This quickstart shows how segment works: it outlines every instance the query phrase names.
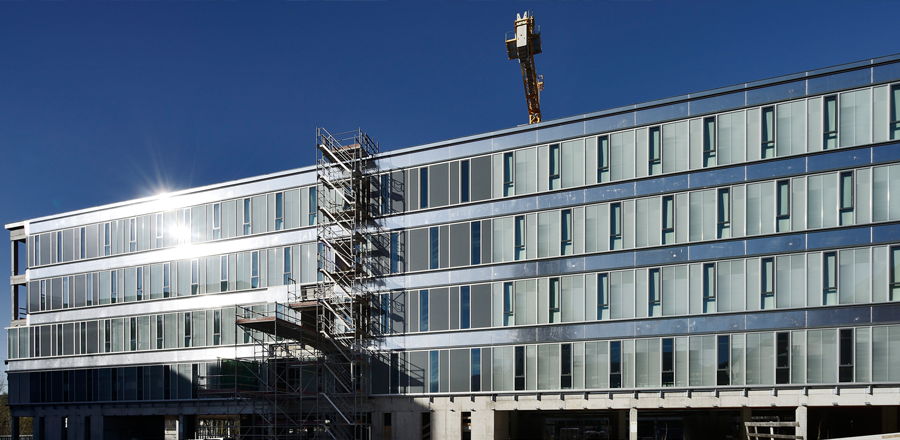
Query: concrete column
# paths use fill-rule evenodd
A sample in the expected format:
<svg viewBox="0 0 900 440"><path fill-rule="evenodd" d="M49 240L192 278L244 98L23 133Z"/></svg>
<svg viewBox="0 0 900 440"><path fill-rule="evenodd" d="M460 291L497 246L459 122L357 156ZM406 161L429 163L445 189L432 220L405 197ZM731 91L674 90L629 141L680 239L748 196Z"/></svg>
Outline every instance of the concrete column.
<svg viewBox="0 0 900 440"><path fill-rule="evenodd" d="M800 436L805 440L808 439L808 409L806 405L801 405L796 408L795 413L795 420L800 425L796 427L795 431L795 435Z"/></svg>
<svg viewBox="0 0 900 440"><path fill-rule="evenodd" d="M397 412L393 414L395 418L393 422L393 436L395 440L416 440L421 439L421 412Z"/></svg>
<svg viewBox="0 0 900 440"><path fill-rule="evenodd" d="M462 434L461 426L462 422L460 411L452 410L445 410L440 418L443 428L440 435L434 438L441 439L447 439L456 440L461 438Z"/></svg>
<svg viewBox="0 0 900 440"><path fill-rule="evenodd" d="M483 439L490 440L495 438L495 411L491 409L477 409L472 412L471 426L473 439Z"/></svg>
<svg viewBox="0 0 900 440"><path fill-rule="evenodd" d="M13 416L10 419L10 428L11 440L20 440L19 433L20 429L19 422L19 417Z"/></svg>
<svg viewBox="0 0 900 440"><path fill-rule="evenodd" d="M630 408L628 414L629 436L629 440L638 440L638 412L637 408Z"/></svg>
<svg viewBox="0 0 900 440"><path fill-rule="evenodd" d="M373 411L371 414L371 438L374 440L382 440L383 438L384 424L383 425L384 417L383 412ZM389 439L384 439L385 440L391 440Z"/></svg>

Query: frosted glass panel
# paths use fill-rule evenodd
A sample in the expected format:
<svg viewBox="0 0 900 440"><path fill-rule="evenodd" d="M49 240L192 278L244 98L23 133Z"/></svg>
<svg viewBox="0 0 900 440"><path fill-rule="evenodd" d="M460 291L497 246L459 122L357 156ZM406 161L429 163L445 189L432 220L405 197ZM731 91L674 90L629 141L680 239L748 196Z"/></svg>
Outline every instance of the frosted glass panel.
<svg viewBox="0 0 900 440"><path fill-rule="evenodd" d="M805 101L795 101L797 102L778 104L776 113L777 115L776 152L777 156L783 156L803 153L806 149L806 105Z"/></svg>
<svg viewBox="0 0 900 440"><path fill-rule="evenodd" d="M859 145L869 143L871 139L871 89L865 89L857 91L842 93L839 100L840 105L839 122L839 133L840 145L843 147Z"/></svg>
<svg viewBox="0 0 900 440"><path fill-rule="evenodd" d="M717 143L717 164L722 165L743 162L745 159L745 115L744 111L737 112L720 115L717 118L717 135L716 139Z"/></svg>
<svg viewBox="0 0 900 440"><path fill-rule="evenodd" d="M611 180L617 180L626 179L634 177L634 131L629 131L610 135L610 166Z"/></svg>
<svg viewBox="0 0 900 440"><path fill-rule="evenodd" d="M688 169L689 152L688 149L688 123L684 121L664 125L662 129L663 143L663 173L676 172Z"/></svg>

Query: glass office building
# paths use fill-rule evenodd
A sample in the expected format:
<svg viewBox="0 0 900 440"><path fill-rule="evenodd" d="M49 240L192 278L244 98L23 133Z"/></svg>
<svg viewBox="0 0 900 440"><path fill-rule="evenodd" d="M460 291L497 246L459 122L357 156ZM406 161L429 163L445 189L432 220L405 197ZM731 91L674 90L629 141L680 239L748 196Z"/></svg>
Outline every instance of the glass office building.
<svg viewBox="0 0 900 440"><path fill-rule="evenodd" d="M382 153L373 185L383 235L377 305L372 322L380 334L370 364L371 438L548 438L740 438L744 421L764 416L796 421L804 437L900 432L900 56L891 56L652 102ZM246 407L230 399L208 397L200 391L220 360L249 356L254 348L248 331L235 324L237 306L269 309L286 298L289 285L317 283L316 168L309 167L9 224L12 254L12 325L7 329L10 401L14 415L32 417L41 438L187 438L208 426L232 426Z"/></svg>

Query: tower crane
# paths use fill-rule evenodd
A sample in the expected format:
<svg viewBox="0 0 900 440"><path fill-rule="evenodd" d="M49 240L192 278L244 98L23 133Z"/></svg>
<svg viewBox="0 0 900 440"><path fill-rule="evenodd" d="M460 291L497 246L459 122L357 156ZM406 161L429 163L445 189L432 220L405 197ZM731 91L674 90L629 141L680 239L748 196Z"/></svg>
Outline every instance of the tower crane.
<svg viewBox="0 0 900 440"><path fill-rule="evenodd" d="M515 59L519 61L521 69L529 117L529 124L539 123L542 119L540 105L540 93L543 89L543 76L537 74L535 64L534 55L541 53L541 40L539 28L535 28L534 16L525 11L522 15L517 14L515 22L515 31L512 37L507 36L506 45L509 60Z"/></svg>

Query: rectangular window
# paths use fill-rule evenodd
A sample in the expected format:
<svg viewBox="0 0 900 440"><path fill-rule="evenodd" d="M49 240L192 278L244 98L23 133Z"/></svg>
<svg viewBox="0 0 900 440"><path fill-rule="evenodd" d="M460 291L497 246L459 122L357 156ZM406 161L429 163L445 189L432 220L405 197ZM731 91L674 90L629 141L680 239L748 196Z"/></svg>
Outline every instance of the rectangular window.
<svg viewBox="0 0 900 440"><path fill-rule="evenodd" d="M182 210L182 221L181 226L182 228L180 240L180 243L185 244L191 243L192 239L192 223L191 208L186 208Z"/></svg>
<svg viewBox="0 0 900 440"><path fill-rule="evenodd" d="M824 97L823 110L823 149L830 149L837 148L838 144L838 124L837 95L832 95Z"/></svg>
<svg viewBox="0 0 900 440"><path fill-rule="evenodd" d="M144 284L143 268L144 267L140 266L136 268L136 279L135 277L136 285L136 300L140 302L143 298Z"/></svg>
<svg viewBox="0 0 900 440"><path fill-rule="evenodd" d="M515 245L514 254L515 260L522 260L526 258L526 223L524 215L516 216L514 227L515 228L514 235Z"/></svg>
<svg viewBox="0 0 900 440"><path fill-rule="evenodd" d="M71 303L70 301L71 293L70 284L71 278L67 276L62 278L62 303L63 308L69 308Z"/></svg>
<svg viewBox="0 0 900 440"><path fill-rule="evenodd" d="M526 371L525 350L525 346L516 346L514 349L514 386L515 390L525 390L526 386Z"/></svg>
<svg viewBox="0 0 900 440"><path fill-rule="evenodd" d="M56 262L63 262L63 235L62 231L56 231Z"/></svg>
<svg viewBox="0 0 900 440"><path fill-rule="evenodd" d="M854 334L853 329L839 329L839 382L854 382Z"/></svg>
<svg viewBox="0 0 900 440"><path fill-rule="evenodd" d="M775 157L775 132L776 128L775 123L775 107L772 106L762 108L761 135L761 157L762 159Z"/></svg>
<svg viewBox="0 0 900 440"><path fill-rule="evenodd" d="M702 278L703 306L703 313L715 312L716 292L716 268L715 263L705 263L702 267Z"/></svg>
<svg viewBox="0 0 900 440"><path fill-rule="evenodd" d="M289 285L295 282L292 275L292 247L283 247L283 276L282 285Z"/></svg>
<svg viewBox="0 0 900 440"><path fill-rule="evenodd" d="M573 245L573 226L572 209L565 209L561 211L561 216L560 221L561 225L560 252L561 255L568 255L572 254L574 250Z"/></svg>
<svg viewBox="0 0 900 440"><path fill-rule="evenodd" d="M36 267L40 265L40 235L33 235L34 243L34 247L32 267Z"/></svg>
<svg viewBox="0 0 900 440"><path fill-rule="evenodd" d="M515 172L514 163L514 156L512 152L503 153L503 193L504 196L509 196L514 194L514 170Z"/></svg>
<svg viewBox="0 0 900 440"><path fill-rule="evenodd" d="M423 209L428 207L428 193L429 189L428 184L428 167L423 167L419 169L419 208Z"/></svg>
<svg viewBox="0 0 900 440"><path fill-rule="evenodd" d="M726 335L719 335L717 339L717 385L730 385L730 336Z"/></svg>
<svg viewBox="0 0 900 440"><path fill-rule="evenodd" d="M839 206L840 224L843 225L853 224L854 198L854 191L853 172L850 171L840 173L840 201Z"/></svg>
<svg viewBox="0 0 900 440"><path fill-rule="evenodd" d="M560 322L561 313L560 300L560 278L549 278L549 292L548 296L549 314L548 313L550 323Z"/></svg>
<svg viewBox="0 0 900 440"><path fill-rule="evenodd" d="M460 163L460 203L470 202L470 165L469 160L461 160Z"/></svg>
<svg viewBox="0 0 900 440"><path fill-rule="evenodd" d="M760 292L761 296L760 309L769 309L774 308L775 300L775 277L774 258L769 257L761 259L760 276Z"/></svg>
<svg viewBox="0 0 900 440"><path fill-rule="evenodd" d="M649 129L648 144L648 175L660 174L662 171L662 147L661 126L656 126Z"/></svg>
<svg viewBox="0 0 900 440"><path fill-rule="evenodd" d="M622 208L621 203L611 203L609 207L610 211L610 243L609 248L612 250L621 249L623 248L622 225L623 220L622 215Z"/></svg>
<svg viewBox="0 0 900 440"><path fill-rule="evenodd" d="M131 317L129 320L129 351L137 351L137 318Z"/></svg>
<svg viewBox="0 0 900 440"><path fill-rule="evenodd" d="M163 315L156 315L155 318L156 335L155 348L158 349L164 349L164 340L165 336L164 327L164 322Z"/></svg>
<svg viewBox="0 0 900 440"><path fill-rule="evenodd" d="M470 311L471 305L470 286L460 286L460 329L467 329L471 327L471 316Z"/></svg>
<svg viewBox="0 0 900 440"><path fill-rule="evenodd" d="M313 186L308 188L309 195L308 198L308 225L315 225L317 221L318 202L317 198L318 196L318 192L317 187Z"/></svg>
<svg viewBox="0 0 900 440"><path fill-rule="evenodd" d="M431 227L429 230L429 265L430 269L438 269L440 266L440 227Z"/></svg>
<svg viewBox="0 0 900 440"><path fill-rule="evenodd" d="M388 172L379 176L380 184L379 186L381 207L380 212L383 216L391 213L391 176Z"/></svg>
<svg viewBox="0 0 900 440"><path fill-rule="evenodd" d="M199 294L199 260L195 259L190 262L191 275L190 286L191 291L191 295L195 295Z"/></svg>
<svg viewBox="0 0 900 440"><path fill-rule="evenodd" d="M609 341L609 388L622 388L622 364L621 341Z"/></svg>
<svg viewBox="0 0 900 440"><path fill-rule="evenodd" d="M659 268L655 268L648 271L648 316L652 317L661 315L662 282L661 277L661 272Z"/></svg>
<svg viewBox="0 0 900 440"><path fill-rule="evenodd" d="M282 230L284 226L284 192L276 192L275 195L275 222L274 226L276 231L278 230Z"/></svg>
<svg viewBox="0 0 900 440"><path fill-rule="evenodd" d="M110 229L111 227L109 222L104 223L104 239L103 244L104 242L103 248L104 256L109 256L111 253L111 233Z"/></svg>
<svg viewBox="0 0 900 440"><path fill-rule="evenodd" d="M242 227L243 235L250 235L252 231L251 223L252 209L252 202L251 198L243 198L243 210Z"/></svg>
<svg viewBox="0 0 900 440"><path fill-rule="evenodd" d="M730 190L727 188L722 188L717 191L717 238L730 238L731 215Z"/></svg>
<svg viewBox="0 0 900 440"><path fill-rule="evenodd" d="M608 313L609 305L609 296L610 292L609 287L609 276L605 273L597 274L597 319L600 320Z"/></svg>
<svg viewBox="0 0 900 440"><path fill-rule="evenodd" d="M790 180L782 180L777 182L776 203L776 221L777 231L781 232L790 230L790 209L791 205L790 196Z"/></svg>
<svg viewBox="0 0 900 440"><path fill-rule="evenodd" d="M776 335L776 384L785 384L790 383L790 351L791 349L790 332L778 332Z"/></svg>
<svg viewBox="0 0 900 440"><path fill-rule="evenodd" d="M837 252L827 252L823 254L822 280L823 286L823 292L822 305L833 305L838 303L838 275Z"/></svg>
<svg viewBox="0 0 900 440"><path fill-rule="evenodd" d="M86 306L92 306L94 302L94 286L93 281L94 277L94 273L87 273L86 276L85 292L86 298Z"/></svg>
<svg viewBox="0 0 900 440"><path fill-rule="evenodd" d="M222 331L221 318L221 310L213 310L213 334L212 341L213 345L221 345L221 335Z"/></svg>
<svg viewBox="0 0 900 440"><path fill-rule="evenodd" d="M220 291L224 292L228 290L229 267L228 260L228 255L220 255Z"/></svg>
<svg viewBox="0 0 900 440"><path fill-rule="evenodd" d="M188 312L183 314L183 319L184 323L183 330L183 347L191 347L192 341L192 312Z"/></svg>
<svg viewBox="0 0 900 440"><path fill-rule="evenodd" d="M896 84L891 87L890 96L890 117L889 130L891 139L900 139L900 84Z"/></svg>
<svg viewBox="0 0 900 440"><path fill-rule="evenodd" d="M115 304L118 300L118 270L114 270L110 272L110 302Z"/></svg>
<svg viewBox="0 0 900 440"><path fill-rule="evenodd" d="M392 232L390 235L390 273L397 273L401 270L399 269L400 263L400 233L396 232Z"/></svg>
<svg viewBox="0 0 900 440"><path fill-rule="evenodd" d="M214 203L212 207L212 239L221 239L221 203Z"/></svg>
<svg viewBox="0 0 900 440"><path fill-rule="evenodd" d="M429 290L419 290L419 331L425 332L429 330Z"/></svg>
<svg viewBox="0 0 900 440"><path fill-rule="evenodd" d="M481 390L481 348L471 348L470 363L471 385L471 392L477 392Z"/></svg>
<svg viewBox="0 0 900 440"><path fill-rule="evenodd" d="M514 325L514 302L515 298L513 290L513 282L505 282L502 287L502 291L503 325L506 326Z"/></svg>
<svg viewBox="0 0 900 440"><path fill-rule="evenodd" d="M251 288L255 289L260 287L260 272L259 251L252 251L251 254Z"/></svg>
<svg viewBox="0 0 900 440"><path fill-rule="evenodd" d="M703 167L712 166L716 164L715 159L717 151L716 132L716 117L710 117L704 118L703 123Z"/></svg>
<svg viewBox="0 0 900 440"><path fill-rule="evenodd" d="M82 259L86 258L86 227L79 227L79 258Z"/></svg>
<svg viewBox="0 0 900 440"><path fill-rule="evenodd" d="M549 189L556 189L560 188L560 144L552 144L549 148Z"/></svg>
<svg viewBox="0 0 900 440"><path fill-rule="evenodd" d="M597 182L608 182L610 179L610 161L609 140L608 136L599 136L597 140L598 155L597 156L598 163L597 164Z"/></svg>
<svg viewBox="0 0 900 440"><path fill-rule="evenodd" d="M563 343L560 347L560 389L571 389L573 384L572 351L572 343Z"/></svg>
<svg viewBox="0 0 900 440"><path fill-rule="evenodd" d="M137 219L133 218L128 219L129 237L129 251L134 253L137 249L137 235L136 220Z"/></svg>
<svg viewBox="0 0 900 440"><path fill-rule="evenodd" d="M475 221L470 223L470 264L476 265L481 263L481 221Z"/></svg>
<svg viewBox="0 0 900 440"><path fill-rule="evenodd" d="M661 211L662 217L661 221L662 229L662 233L661 240L662 244L670 244L675 242L675 212L674 195L662 196L662 207Z"/></svg>
<svg viewBox="0 0 900 440"><path fill-rule="evenodd" d="M429 351L429 392L435 393L440 391L440 360L439 351L435 350ZM426 413L422 414L430 417L430 413Z"/></svg>
<svg viewBox="0 0 900 440"><path fill-rule="evenodd" d="M668 387L674 386L675 383L674 378L674 338L663 338L661 346L662 359L661 362L661 386Z"/></svg>
<svg viewBox="0 0 900 440"><path fill-rule="evenodd" d="M160 248L164 247L164 217L163 213L157 213L154 215L155 219L154 244L154 248Z"/></svg>
<svg viewBox="0 0 900 440"><path fill-rule="evenodd" d="M167 262L162 265L163 272L162 289L164 299L165 298L169 298L171 291L171 264Z"/></svg>
<svg viewBox="0 0 900 440"><path fill-rule="evenodd" d="M104 328L103 337L104 341L103 342L103 352L108 353L112 351L112 330L111 321L108 319L103 321Z"/></svg>
<svg viewBox="0 0 900 440"><path fill-rule="evenodd" d="M895 246L890 249L890 296L889 300L893 301L900 300L900 246Z"/></svg>

